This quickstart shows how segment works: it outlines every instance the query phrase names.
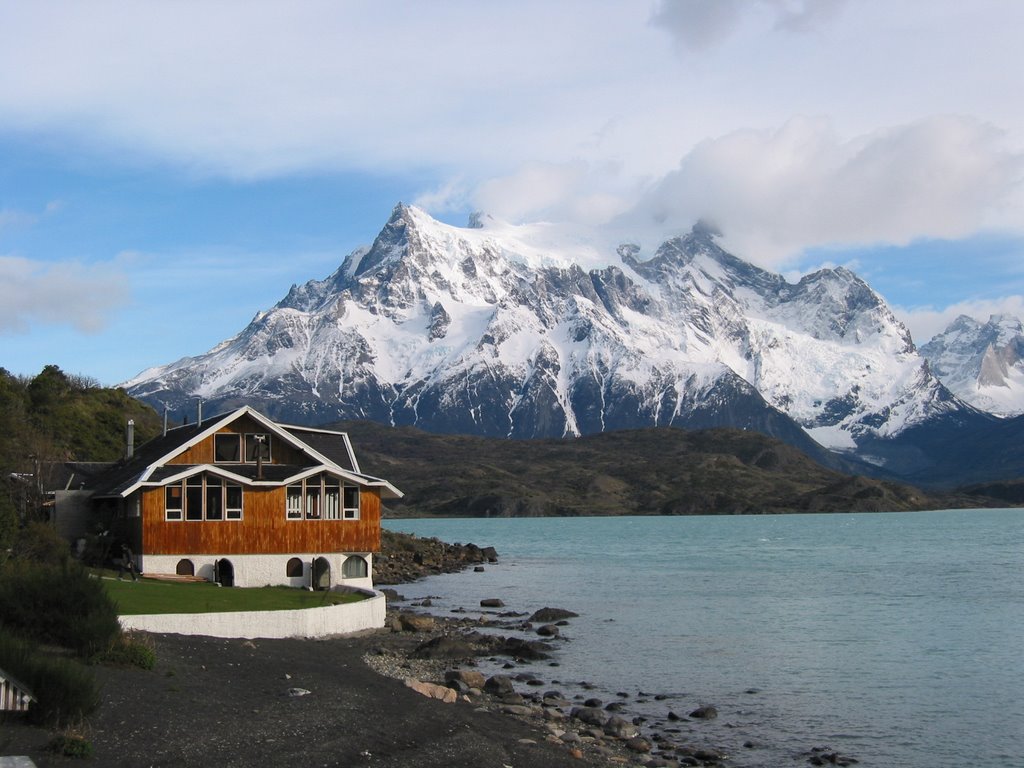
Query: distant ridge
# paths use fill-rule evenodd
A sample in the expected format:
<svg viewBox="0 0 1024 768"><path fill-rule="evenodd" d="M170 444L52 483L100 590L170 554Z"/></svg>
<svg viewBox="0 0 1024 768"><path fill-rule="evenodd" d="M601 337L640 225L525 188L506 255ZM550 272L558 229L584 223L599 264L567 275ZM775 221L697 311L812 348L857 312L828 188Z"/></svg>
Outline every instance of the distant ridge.
<svg viewBox="0 0 1024 768"><path fill-rule="evenodd" d="M376 472L386 473L410 492L387 510L392 516L552 516L736 514L918 510L1007 504L1006 496L993 500L977 489L975 494L930 494L904 484L844 475L824 468L795 449L766 435L729 429L690 431L661 428L604 433L569 441L556 439L517 441L469 436L435 435L410 427L392 428L365 421L337 423L359 444L362 462ZM438 456L451 471L438 472Z"/></svg>

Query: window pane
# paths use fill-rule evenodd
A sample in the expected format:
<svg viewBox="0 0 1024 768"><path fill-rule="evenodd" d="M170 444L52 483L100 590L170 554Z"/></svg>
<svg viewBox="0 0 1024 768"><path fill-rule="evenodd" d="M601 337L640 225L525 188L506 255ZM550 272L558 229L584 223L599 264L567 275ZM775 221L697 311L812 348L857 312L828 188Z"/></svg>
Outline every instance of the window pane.
<svg viewBox="0 0 1024 768"><path fill-rule="evenodd" d="M217 434L214 436L215 448L215 462L239 462L241 458L241 436L236 434L228 434Z"/></svg>
<svg viewBox="0 0 1024 768"><path fill-rule="evenodd" d="M235 485L226 485L226 519L241 519L242 515L242 490L241 486Z"/></svg>
<svg viewBox="0 0 1024 768"><path fill-rule="evenodd" d="M203 520L203 491L201 478L189 478L187 481L185 498L186 506L186 520Z"/></svg>
<svg viewBox="0 0 1024 768"><path fill-rule="evenodd" d="M286 497L286 517L289 519L301 519L303 515L303 496L301 484L287 486Z"/></svg>
<svg viewBox="0 0 1024 768"><path fill-rule="evenodd" d="M220 481L210 479L208 482L206 493L206 520L219 520L223 519L223 488Z"/></svg>
<svg viewBox="0 0 1024 768"><path fill-rule="evenodd" d="M167 520L180 520L182 517L182 508L183 499L182 486L178 484L165 487L165 515Z"/></svg>
<svg viewBox="0 0 1024 768"><path fill-rule="evenodd" d="M354 486L346 486L344 489L344 515L345 519L358 519L359 515L359 488Z"/></svg>
<svg viewBox="0 0 1024 768"><path fill-rule="evenodd" d="M336 520L341 519L341 495L338 481L330 479L325 480L324 499L324 515L325 519Z"/></svg>
<svg viewBox="0 0 1024 768"><path fill-rule="evenodd" d="M264 433L260 434L246 434L245 438L246 448L246 462L256 462L258 454L262 454L263 461L269 461L271 457L270 447L270 435Z"/></svg>
<svg viewBox="0 0 1024 768"><path fill-rule="evenodd" d="M344 562L343 567L343 578L365 578L368 574L368 565L365 559L360 556L348 556Z"/></svg>
<svg viewBox="0 0 1024 768"><path fill-rule="evenodd" d="M306 503L305 510L307 519L320 519L320 488L317 486L307 486L306 491Z"/></svg>

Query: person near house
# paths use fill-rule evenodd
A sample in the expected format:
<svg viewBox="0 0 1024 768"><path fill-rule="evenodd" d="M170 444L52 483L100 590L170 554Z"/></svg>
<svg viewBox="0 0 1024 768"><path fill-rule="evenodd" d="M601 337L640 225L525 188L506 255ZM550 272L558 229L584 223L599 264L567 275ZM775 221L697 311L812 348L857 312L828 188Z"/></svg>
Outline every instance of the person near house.
<svg viewBox="0 0 1024 768"><path fill-rule="evenodd" d="M121 546L120 561L118 569L118 580L122 580L126 569L131 576L133 582L138 582L138 576L134 560L134 554L128 544L122 542Z"/></svg>

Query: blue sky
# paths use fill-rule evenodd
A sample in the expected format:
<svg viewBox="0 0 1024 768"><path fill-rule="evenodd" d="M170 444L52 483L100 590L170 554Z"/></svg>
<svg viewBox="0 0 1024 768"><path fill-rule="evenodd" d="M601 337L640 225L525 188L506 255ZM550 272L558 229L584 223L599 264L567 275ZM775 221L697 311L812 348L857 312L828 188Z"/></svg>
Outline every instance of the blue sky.
<svg viewBox="0 0 1024 768"><path fill-rule="evenodd" d="M399 199L456 224L477 208L509 221L555 220L590 229L613 228L650 247L704 215L717 221L732 252L793 278L822 265L843 264L854 269L888 300L921 344L961 311L984 319L991 311L1024 314L1024 58L1016 37L1024 25L1024 4L994 0L891 3L872 0L754 0L439 2L14 2L0 1L0 217L0 367L30 376L50 362L114 385L149 367L204 352L281 298L291 284L329 275L351 249L371 241Z"/></svg>

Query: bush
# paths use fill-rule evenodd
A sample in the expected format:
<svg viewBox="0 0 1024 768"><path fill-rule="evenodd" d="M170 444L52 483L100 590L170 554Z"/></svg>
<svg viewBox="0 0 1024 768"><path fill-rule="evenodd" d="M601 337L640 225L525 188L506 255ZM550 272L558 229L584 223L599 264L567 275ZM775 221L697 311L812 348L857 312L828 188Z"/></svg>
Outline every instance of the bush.
<svg viewBox="0 0 1024 768"><path fill-rule="evenodd" d="M152 669L156 661L155 647L151 639L141 635L120 633L105 650L95 655L91 661L95 663L125 666L133 666L148 670Z"/></svg>
<svg viewBox="0 0 1024 768"><path fill-rule="evenodd" d="M84 656L90 656L107 647L120 631L116 608L97 579L92 579L80 564L70 561L56 565L13 559L0 569L0 625L22 636L72 649Z"/></svg>
<svg viewBox="0 0 1024 768"><path fill-rule="evenodd" d="M89 740L75 730L70 730L64 733L56 735L48 744L49 751L65 757L83 759L87 759L93 757L93 746Z"/></svg>
<svg viewBox="0 0 1024 768"><path fill-rule="evenodd" d="M70 559L70 550L67 543L60 538L53 526L42 522L31 522L16 533L12 546L13 559L53 565L63 565Z"/></svg>
<svg viewBox="0 0 1024 768"><path fill-rule="evenodd" d="M99 697L92 671L70 659L48 657L40 654L28 643L17 639L6 631L0 630L0 666L29 689L37 701L29 709L29 719L35 723L51 726L59 726L80 721L98 706Z"/></svg>

